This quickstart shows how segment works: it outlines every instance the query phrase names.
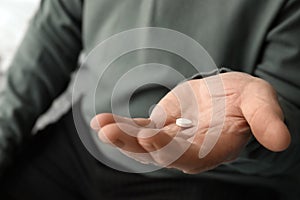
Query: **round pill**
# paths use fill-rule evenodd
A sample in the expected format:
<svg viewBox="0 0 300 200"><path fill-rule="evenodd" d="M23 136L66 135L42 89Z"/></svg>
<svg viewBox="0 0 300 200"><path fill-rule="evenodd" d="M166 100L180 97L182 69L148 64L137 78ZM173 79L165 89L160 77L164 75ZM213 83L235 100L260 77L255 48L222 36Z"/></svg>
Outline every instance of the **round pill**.
<svg viewBox="0 0 300 200"><path fill-rule="evenodd" d="M184 118L179 118L177 119L176 120L176 125L184 128L188 128L192 126L192 121L188 119Z"/></svg>

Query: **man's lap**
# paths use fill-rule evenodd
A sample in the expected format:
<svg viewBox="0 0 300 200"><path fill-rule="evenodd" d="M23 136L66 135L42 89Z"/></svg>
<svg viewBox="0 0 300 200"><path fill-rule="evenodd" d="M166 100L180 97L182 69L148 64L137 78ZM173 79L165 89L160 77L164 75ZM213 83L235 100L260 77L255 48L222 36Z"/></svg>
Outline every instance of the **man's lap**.
<svg viewBox="0 0 300 200"><path fill-rule="evenodd" d="M76 132L72 117L72 113L70 112L56 123L50 125L35 135L32 142L28 146L17 158L15 163L8 171L5 175L2 181L0 190L2 194L5 193L15 199L92 199L169 199L251 199L255 198L276 199L276 193L266 189L247 186L207 179L181 177L167 178L149 177L138 174L132 174L116 171L102 164L91 156L82 144Z"/></svg>

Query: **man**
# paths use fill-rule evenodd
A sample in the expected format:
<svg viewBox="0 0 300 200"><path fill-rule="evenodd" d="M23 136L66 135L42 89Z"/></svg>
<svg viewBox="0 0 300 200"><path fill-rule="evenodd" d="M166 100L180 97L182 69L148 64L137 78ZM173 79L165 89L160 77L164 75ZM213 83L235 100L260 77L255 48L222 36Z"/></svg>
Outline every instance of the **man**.
<svg viewBox="0 0 300 200"><path fill-rule="evenodd" d="M299 57L300 41L298 36L300 32L300 3L295 0L241 1L233 0L229 1L211 0L190 1L182 0L148 1L120 0L88 1L44 0L35 16L21 45L8 74L7 87L1 97L0 117L1 127L1 165L4 166L17 153L13 167L6 172L3 178L3 193L13 199L36 199L40 198L89 199L155 198L172 199L219 199L224 197L229 199L278 198L297 198L298 192L295 188L299 180L293 173L297 171L299 163L297 154L300 150L298 142L299 125L296 121L300 114L299 105ZM163 27L184 33L203 45L208 51L218 66L231 66L231 70L245 72L252 75L236 72L228 72L220 75L224 85L225 94L232 94L226 107L230 115L219 140L212 152L202 159L195 157L204 138L191 141L194 151L186 151L177 161L165 164L165 159L153 158L153 162L160 165L177 169L163 169L149 174L133 174L120 172L109 168L96 160L86 151L77 134L71 111L56 123L48 126L31 139L30 134L37 118L48 109L53 100L66 89L72 72L77 68L77 61L81 51L86 55L100 43L115 34L138 27ZM169 65L184 74L187 79L197 73L190 69L187 62L170 54L152 50L144 50L117 60L104 76L105 90L100 90L102 97L97 99L97 113L109 113L113 111L109 105L113 88L119 78L134 66L145 63L156 62ZM93 119L91 127L100 131L99 135L102 140L124 150L150 153L166 145L177 131L163 131L153 137L143 138L138 130L137 139L128 145L129 138L119 130L111 114L102 114ZM175 118L179 117L175 98L171 95L176 93L176 88L167 94L167 90L155 87L142 90L132 101L133 117L146 117L145 107L161 100L158 105L166 109L175 107ZM187 82L196 96L200 95L197 87L204 87L203 79L195 79ZM205 91L203 96L195 99L206 103L209 91ZM78 104L73 109L83 110L82 124L84 124L86 107L80 108ZM103 156L114 162L119 160L102 151ZM145 119L134 119L143 126L150 122ZM175 127L174 118L163 126ZM231 148L222 148L224 143L230 143ZM210 172L199 173L221 165ZM180 172L197 173L197 175L187 175ZM279 103L273 90L278 91ZM25 144L24 150L20 148L21 144ZM199 118L205 122L208 118ZM254 137L249 134L250 128ZM84 98L82 104L86 106ZM226 163L236 158L233 162Z"/></svg>

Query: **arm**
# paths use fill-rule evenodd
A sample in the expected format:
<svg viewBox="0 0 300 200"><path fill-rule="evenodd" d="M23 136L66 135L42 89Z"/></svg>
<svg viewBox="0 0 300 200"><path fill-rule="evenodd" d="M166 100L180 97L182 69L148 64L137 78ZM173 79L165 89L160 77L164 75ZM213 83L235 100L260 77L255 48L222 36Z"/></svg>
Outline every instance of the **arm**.
<svg viewBox="0 0 300 200"><path fill-rule="evenodd" d="M252 137L252 140L247 146L241 157L243 159L250 164L245 167L239 167L237 162L231 166L245 173L258 173L268 175L280 174L286 172L291 172L292 169L299 167L300 161L299 153L300 151L299 137L300 123L299 125L300 113L300 36L300 2L296 0L289 0L275 21L266 36L265 43L262 51L261 58L258 62L254 75L259 77L269 82L274 87L278 94L280 104L284 114L285 122L288 127L292 137L290 147L285 151L280 153L280 154L269 151L262 146Z"/></svg>
<svg viewBox="0 0 300 200"><path fill-rule="evenodd" d="M296 1L288 1L266 36L265 45L262 49L261 56L254 74L258 78L237 74L230 73L222 75L226 92L226 85L230 94L235 94L231 101L233 102L240 97L240 103L227 104L228 111L232 111L232 115L228 119L228 131L224 132L232 134L222 135L212 154L207 156L207 160L200 160L195 156L195 159L191 159L192 155L196 155L201 144L201 138L195 142L195 153L186 153L181 157L182 163L178 160L171 165L163 164L162 166L174 167L182 170L191 167L199 165L199 169L190 172L197 173L208 169L202 166L208 163L209 167L213 167L227 160L227 156L232 152L234 153L233 159L243 150L237 161L230 163L228 166L243 173L249 174L272 175L285 173L294 166L299 163L299 153L300 147L298 138L299 126L297 122L299 118L299 101L300 97L299 92L300 84L298 80L300 75L299 70L300 63L299 52L300 47L299 34L299 24L300 18L299 3ZM110 115L104 114L93 119L92 127L99 132L100 139L107 143L111 143L116 146L130 152L135 152L150 153L158 149L172 140L172 136L178 131L175 126L174 131L168 127L167 131L162 130L161 134L146 141L142 138L126 137L127 130L121 130L117 127L119 123L114 121ZM160 105L167 110L172 104L176 105L176 99L169 96L163 98ZM249 124L254 136L251 141L244 150L244 146L248 138L247 129L243 130L242 128L247 128ZM173 156L171 150L162 156L153 154L155 162L161 161L161 157ZM274 89L279 93L281 107L280 109ZM138 137L143 129L137 128L134 134ZM242 82L247 80L247 87L238 88ZM292 135L292 143L289 147L289 130ZM208 98L200 99L200 106ZM195 94L197 94L197 82L193 82L195 85ZM230 95L227 96L225 101L230 103ZM238 89L236 94L230 91L230 89ZM289 129L287 129L283 122L283 116ZM173 113L179 105L171 109ZM206 120L200 120L200 126ZM135 130L135 127L129 127L130 130ZM232 82L233 78L241 78ZM186 142L181 140L178 144ZM239 131L243 133L237 135ZM233 122L238 123L235 126ZM243 96L239 96L242 92ZM155 146L156 149L151 148Z"/></svg>
<svg viewBox="0 0 300 200"><path fill-rule="evenodd" d="M0 97L0 173L4 167L11 160L11 156L16 152L18 146L23 140L29 136L38 116L45 112L50 106L53 100L66 88L69 81L71 72L76 69L78 56L82 48L81 37L81 24L82 0L71 1L65 0L43 0L38 11L32 20L24 39L16 54L14 59L8 72L7 85Z"/></svg>

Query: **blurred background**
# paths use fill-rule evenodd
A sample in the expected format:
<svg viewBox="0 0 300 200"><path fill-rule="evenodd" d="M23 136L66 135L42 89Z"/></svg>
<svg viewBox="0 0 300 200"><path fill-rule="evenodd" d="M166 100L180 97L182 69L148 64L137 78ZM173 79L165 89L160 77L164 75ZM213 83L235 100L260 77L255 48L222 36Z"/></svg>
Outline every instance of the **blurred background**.
<svg viewBox="0 0 300 200"><path fill-rule="evenodd" d="M38 8L40 0L0 0L0 91L4 88L4 84L5 74L13 58L14 54L18 47L24 35L30 21L35 12ZM69 107L70 98L71 98L69 94L65 94L55 102L52 107L46 114L39 118L34 129L37 130L42 128L50 122L55 120L66 111Z"/></svg>
<svg viewBox="0 0 300 200"><path fill-rule="evenodd" d="M3 77L5 72L8 68L14 54L25 32L31 17L33 15L39 4L40 0L0 0L0 91L3 86Z"/></svg>

